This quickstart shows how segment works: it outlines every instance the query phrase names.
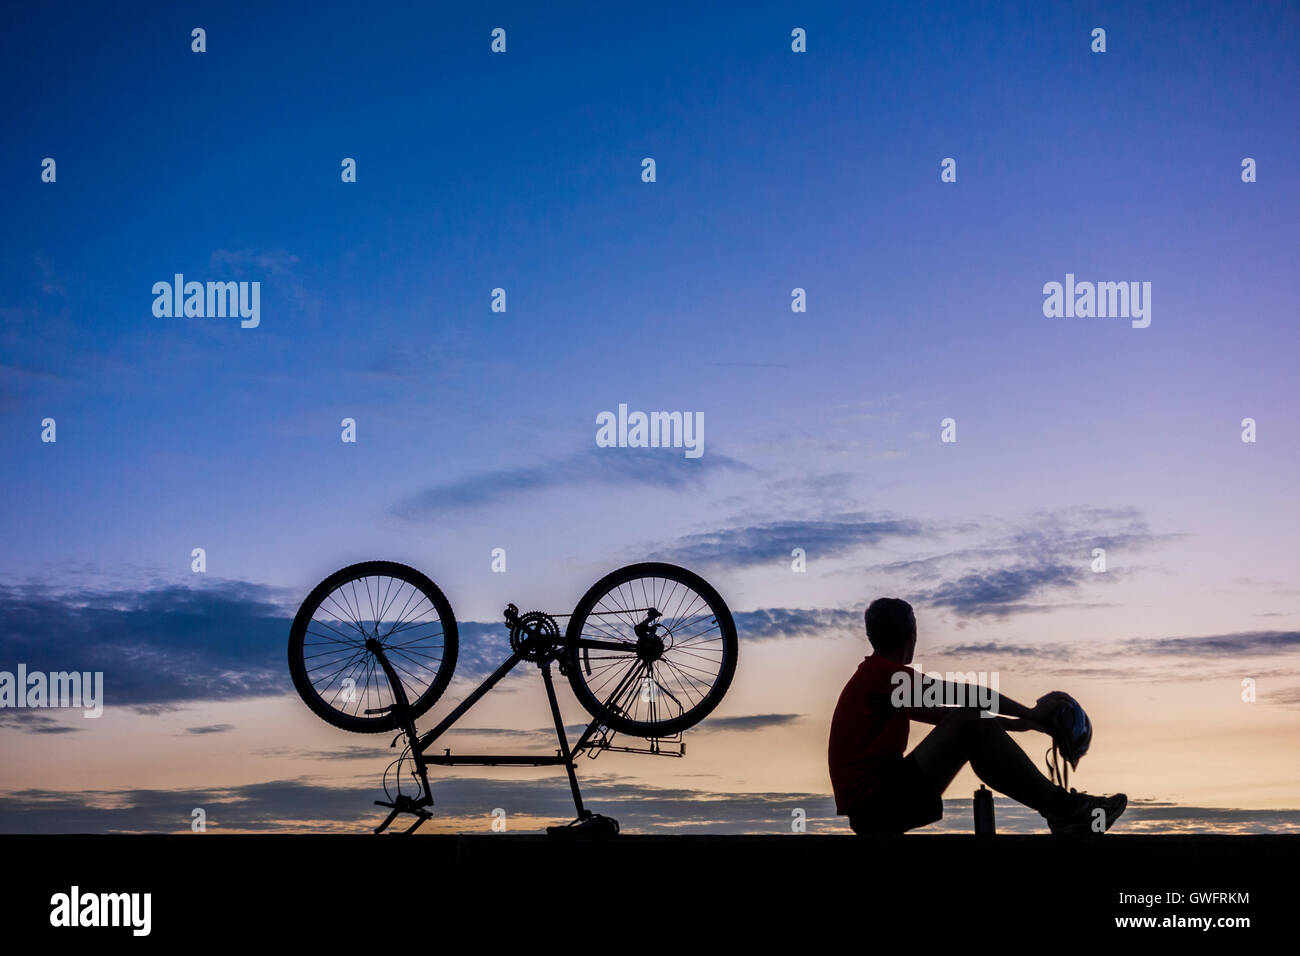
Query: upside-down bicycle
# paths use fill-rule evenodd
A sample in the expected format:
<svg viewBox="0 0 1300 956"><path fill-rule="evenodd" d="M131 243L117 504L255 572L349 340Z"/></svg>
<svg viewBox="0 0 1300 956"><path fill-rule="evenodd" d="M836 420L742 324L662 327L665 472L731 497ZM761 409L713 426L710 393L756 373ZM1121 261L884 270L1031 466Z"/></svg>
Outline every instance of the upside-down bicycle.
<svg viewBox="0 0 1300 956"><path fill-rule="evenodd" d="M511 651L505 661L432 730L418 734L414 721L431 708L448 686L458 657L458 629L450 604L436 584L418 570L395 562L371 561L343 568L322 581L303 602L292 624L287 654L294 686L312 711L335 727L364 734L398 730L393 746L404 737L406 746L396 761L397 794L388 791L388 772L384 780L388 816L374 831L382 834L402 812L416 816L404 833L411 833L432 816L429 765L565 766L578 816L571 824L547 828L554 835L612 836L618 832L618 822L584 808L573 761L576 754L609 750L683 756L682 733L713 711L729 687L735 671L738 643L732 614L714 588L693 572L670 564L641 562L609 573L589 589L569 615L519 611L512 603L503 612ZM556 755L428 755L430 746L521 660L536 664L542 675L559 744ZM554 662L592 719L571 748L558 707L551 671ZM417 795L402 793L403 767L409 760L409 774L420 787ZM647 746L613 746L616 733L646 739ZM569 618L563 633L556 618Z"/></svg>

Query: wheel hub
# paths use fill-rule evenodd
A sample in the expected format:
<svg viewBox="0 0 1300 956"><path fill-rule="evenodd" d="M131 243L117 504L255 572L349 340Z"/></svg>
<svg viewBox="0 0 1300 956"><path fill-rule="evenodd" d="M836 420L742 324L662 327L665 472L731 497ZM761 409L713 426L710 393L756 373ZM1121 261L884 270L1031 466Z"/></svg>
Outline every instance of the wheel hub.
<svg viewBox="0 0 1300 956"><path fill-rule="evenodd" d="M656 635L650 634L638 638L637 647L638 658L646 662L652 662L662 657L665 647L664 641Z"/></svg>

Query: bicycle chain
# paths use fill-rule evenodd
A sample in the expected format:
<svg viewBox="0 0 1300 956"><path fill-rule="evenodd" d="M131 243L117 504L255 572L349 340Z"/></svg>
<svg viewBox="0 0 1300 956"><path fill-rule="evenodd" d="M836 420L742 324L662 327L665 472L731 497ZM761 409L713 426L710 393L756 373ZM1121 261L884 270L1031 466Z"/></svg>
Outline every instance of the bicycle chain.
<svg viewBox="0 0 1300 956"><path fill-rule="evenodd" d="M647 613L658 609L652 608L632 608L632 609L609 611L602 612L590 611L587 616L606 616L620 614L628 614ZM553 617L570 617L575 616L571 613L555 614L549 615Z"/></svg>

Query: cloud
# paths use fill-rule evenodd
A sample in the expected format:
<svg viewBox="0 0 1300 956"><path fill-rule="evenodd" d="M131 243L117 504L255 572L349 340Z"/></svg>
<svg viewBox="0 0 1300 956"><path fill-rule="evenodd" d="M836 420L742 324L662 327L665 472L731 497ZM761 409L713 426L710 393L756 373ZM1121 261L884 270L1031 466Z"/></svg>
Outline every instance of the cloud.
<svg viewBox="0 0 1300 956"><path fill-rule="evenodd" d="M1009 615L1045 611L1053 608L1027 603L1027 599L1042 596L1046 593L1077 589L1090 572L1086 566L1043 562L987 571L973 571L917 595L918 603L951 610L962 616L988 616L1005 617Z"/></svg>
<svg viewBox="0 0 1300 956"><path fill-rule="evenodd" d="M482 678L496 670L511 654L507 630L502 622L490 622L457 621L458 643L458 654L455 675L459 677Z"/></svg>
<svg viewBox="0 0 1300 956"><path fill-rule="evenodd" d="M939 553L878 564L867 571L900 576L914 587L914 602L950 611L960 617L975 618L1050 612L1068 607L1105 607L1098 601L1065 601L1090 587L1105 586L1138 569L1133 557L1153 547L1180 538L1180 534L1153 534L1141 512L1130 508L1110 509L1081 507L1035 512L1011 521L971 520L949 529L955 539L974 537L974 542ZM1105 574L1093 574L1092 565L1096 548L1104 549L1109 567Z"/></svg>
<svg viewBox="0 0 1300 956"><path fill-rule="evenodd" d="M258 756L285 759L352 760L366 759L376 760L387 755L391 758L392 752L389 748L381 746L352 745L332 750L312 750L297 748L262 748L252 752Z"/></svg>
<svg viewBox="0 0 1300 956"><path fill-rule="evenodd" d="M923 537L929 533L920 522L885 516L839 515L820 519L785 521L716 530L688 535L651 553L651 560L664 560L729 567L739 567L790 562L793 548L803 548L808 556L837 557L858 548L880 544L891 539Z"/></svg>
<svg viewBox="0 0 1300 956"><path fill-rule="evenodd" d="M1071 565L1077 560L1090 564L1094 547L1106 548L1111 563L1115 564L1116 552L1122 557L1183 537L1179 534L1158 534L1151 532L1144 517L1135 509L1066 508L1053 511L1040 511L1008 520L982 518L962 521L945 529L955 538L974 536L975 542L932 555L880 564L868 569L907 574L918 580L938 580L950 574L946 569L954 565L981 566L997 561L1037 565L1069 556Z"/></svg>
<svg viewBox="0 0 1300 956"><path fill-rule="evenodd" d="M57 593L41 587L0 587L0 659L25 663L31 671L103 671L105 706L125 706L145 715L166 715L197 701L223 701L288 694L291 690L284 656L292 611L278 592L252 583L213 580L196 587L167 586L144 589L75 589ZM1021 613L1032 607L1024 598L1068 586L1069 574L1005 571L969 574L922 596L968 615ZM1134 674L1131 659L1284 654L1300 648L1300 631L1253 631L1205 636L1185 636L1108 642L1107 657L1122 653L1130 662L1124 673ZM744 641L860 636L863 628L860 608L762 608L734 614L739 635ZM499 622L460 621L456 679L473 683L495 670L510 652L506 632ZM1076 658L1081 649L1060 644L1040 646L984 642L935 648L945 655L996 655L1052 663ZM75 722L65 724L55 714L0 714L0 728L43 734L70 733L82 728ZM548 732L463 727L458 733L503 736ZM237 729L225 723L186 728L189 735L212 735ZM739 730L745 721L796 719L789 715L754 715L731 726Z"/></svg>
<svg viewBox="0 0 1300 956"><path fill-rule="evenodd" d="M1025 658L1064 658L1070 656L1069 650L1059 644L1035 646L1015 644L1005 644L993 642L983 642L938 647L934 649L946 655L998 655Z"/></svg>
<svg viewBox="0 0 1300 956"><path fill-rule="evenodd" d="M253 270L278 276L288 274L300 262L300 258L282 249L260 251L249 248L234 250L220 248L213 251L210 257L210 267L226 266L237 274L244 274Z"/></svg>
<svg viewBox="0 0 1300 956"><path fill-rule="evenodd" d="M292 691L285 654L293 612L273 589L245 582L213 580L196 587L169 586L143 589L71 590L56 592L42 588L0 587L0 659L25 663L30 671L103 671L105 706L128 707L143 715L162 716L197 701L226 701L286 694ZM458 621L459 650L455 678L474 682L495 671L510 654L507 631L500 622ZM837 612L790 612L776 610L737 615L751 630L746 637L774 636L779 628L788 637L801 630L811 634ZM0 717L0 725L35 733L66 733L79 727L66 727L50 716ZM204 735L231 731L233 726L221 724L186 729L187 734ZM487 736L493 730L465 731Z"/></svg>
<svg viewBox="0 0 1300 956"><path fill-rule="evenodd" d="M74 589L57 592L44 588L0 586L0 660L25 663L30 671L103 671L105 706L129 707L142 715L162 716L197 701L226 701L291 693L286 651L293 610L270 588L245 582L213 580L196 587L169 586L141 589ZM496 670L510 654L507 631L500 622L458 621L459 650L455 678L474 682ZM63 733L80 728L66 727L46 716L0 717L0 725L35 733ZM192 735L222 733L236 728L223 724L186 729Z"/></svg>
<svg viewBox="0 0 1300 956"><path fill-rule="evenodd" d="M367 786L327 786L310 779L268 781L236 787L165 790L59 791L32 789L0 793L0 833L123 833L190 832L193 808L203 808L209 831L363 833L379 820L373 802L383 790ZM609 775L583 779L584 802L593 809L618 818L626 833L790 834L793 811L803 812L810 833L849 833L845 819L835 814L833 798L827 793L780 791L731 793L691 787L656 787ZM505 809L512 832L526 832L573 818L573 804L563 779L531 780L445 777L435 783L435 815L425 832L489 832L493 808ZM1185 807L1153 800L1132 799L1120 825L1128 832L1300 833L1300 810ZM1000 797L994 799L1000 833L1045 833L1045 822L1036 812ZM943 819L922 832L971 832L969 797L945 799Z"/></svg>
<svg viewBox="0 0 1300 956"><path fill-rule="evenodd" d="M1208 657L1246 655L1271 655L1288 653L1300 648L1300 631L1250 631L1198 637L1173 637L1154 639L1138 639L1127 642L1128 649L1138 653L1164 654L1194 657Z"/></svg>
<svg viewBox="0 0 1300 956"><path fill-rule="evenodd" d="M312 821L320 821L319 830L343 829L356 831L371 815L365 804L375 798L374 790L319 786L300 781L276 781L233 788L192 788L176 790L142 790L86 791L79 801L77 793L34 789L15 791L0 795L0 833L42 833L189 832L194 808L204 809L210 830L235 829L258 831L312 829ZM293 802L305 801L297 808Z"/></svg>
<svg viewBox="0 0 1300 956"><path fill-rule="evenodd" d="M166 713L183 703L198 700L228 700L284 693L290 687L285 656L290 616L268 588L243 582L213 581L198 587L167 586L140 590L73 590L56 593L37 587L0 587L0 657L27 664L29 671L103 671L105 704L109 706L131 706L143 713Z"/></svg>
<svg viewBox="0 0 1300 956"><path fill-rule="evenodd" d="M215 271L262 282L264 293L274 288L298 307L315 311L319 308L319 301L303 282L298 268L301 262L299 257L283 249L231 249L219 248L212 252L209 259L209 267Z"/></svg>
<svg viewBox="0 0 1300 956"><path fill-rule="evenodd" d="M214 724L195 727L186 728L185 732L190 735L205 735L225 733L236 729L235 725L229 724Z"/></svg>
<svg viewBox="0 0 1300 956"><path fill-rule="evenodd" d="M64 724L51 715L27 710L0 710L0 728L9 728L32 734L57 734L72 733L84 728L78 726ZM84 719L82 712L76 711L77 718Z"/></svg>
<svg viewBox="0 0 1300 956"><path fill-rule="evenodd" d="M707 729L711 731L747 731L764 730L772 727L787 726L802 719L804 715L800 714L760 714L754 715L714 718L709 719Z"/></svg>
<svg viewBox="0 0 1300 956"><path fill-rule="evenodd" d="M1259 694L1259 699L1264 702L1278 704L1283 706L1292 707L1300 706L1300 686L1294 686L1277 691Z"/></svg>
<svg viewBox="0 0 1300 956"><path fill-rule="evenodd" d="M211 580L198 587L169 586L141 589L74 589L58 592L40 588L0 587L0 659L25 663L30 671L103 671L105 706L128 706L141 715L157 716L177 711L192 702L233 700L279 695L292 691L285 654L293 612L271 588L246 582ZM493 672L510 653L506 631L499 622L460 621L457 678L476 679ZM59 733L69 731L27 717L26 732ZM226 724L188 729L190 734L212 734L234 729Z"/></svg>
<svg viewBox="0 0 1300 956"><path fill-rule="evenodd" d="M159 716L186 709L182 706L174 704L167 704L155 703L153 704L138 704L132 705L132 710L138 714L145 716Z"/></svg>
<svg viewBox="0 0 1300 956"><path fill-rule="evenodd" d="M552 489L596 485L623 487L636 486L680 490L699 486L710 476L720 473L748 471L750 466L715 452L707 452L700 458L688 459L677 449L601 449L594 447L545 464L484 472L460 480L424 489L395 503L390 511L404 520L423 520L462 510L478 508Z"/></svg>
<svg viewBox="0 0 1300 956"><path fill-rule="evenodd" d="M197 788L174 790L56 791L31 789L0 794L0 833L111 832L189 832L192 808L204 808L209 831L361 832L378 822L373 800L384 795L381 788L370 786L326 786L309 779L273 781L228 788ZM834 802L827 793L726 793L700 789L645 786L616 776L586 777L581 784L585 804L616 817L628 832L789 832L790 809L803 808L812 823L834 823ZM443 777L435 783L436 817L427 829L489 830L493 808L506 809L513 833L573 819L572 797L562 777L540 780Z"/></svg>
<svg viewBox="0 0 1300 956"><path fill-rule="evenodd" d="M913 602L951 611L961 617L1001 617L1058 610L1064 607L1104 607L1097 601L1062 604L1062 598L1082 591L1085 585L1110 583L1135 569L1133 555L1181 535L1152 533L1141 513L1133 509L1072 508L1031 514L1013 521L973 520L943 524L895 515L841 514L717 528L649 546L650 558L697 566L742 567L774 566L789 562L793 548L802 548L810 558L843 557L857 550L914 542L975 538L975 542L936 553L875 564L862 569L867 575L900 577ZM1106 575L1092 574L1093 549L1104 548L1112 566ZM826 479L840 486L845 476L833 475ZM803 491L816 486L816 478L809 478Z"/></svg>
<svg viewBox="0 0 1300 956"><path fill-rule="evenodd" d="M855 633L860 632L864 626L861 612L827 608L801 609L767 608L733 614L739 637L747 642L774 638L823 637L829 633L849 631Z"/></svg>
<svg viewBox="0 0 1300 956"><path fill-rule="evenodd" d="M17 375L33 377L56 383L66 381L66 377L56 372L30 365L17 365L0 363L0 375Z"/></svg>
<svg viewBox="0 0 1300 956"><path fill-rule="evenodd" d="M1130 799L1129 806L1121 820L1124 832L1151 833L1209 833L1232 834L1265 833L1300 833L1300 809L1255 809L1185 806L1165 801Z"/></svg>

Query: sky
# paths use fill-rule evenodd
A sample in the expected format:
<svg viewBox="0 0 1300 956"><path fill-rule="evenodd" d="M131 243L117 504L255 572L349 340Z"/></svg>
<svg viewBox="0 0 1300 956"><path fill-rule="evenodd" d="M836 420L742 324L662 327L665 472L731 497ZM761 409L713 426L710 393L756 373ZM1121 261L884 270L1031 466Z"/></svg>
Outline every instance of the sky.
<svg viewBox="0 0 1300 956"><path fill-rule="evenodd" d="M414 565L438 582L462 623L457 677L425 722L443 715L503 657L503 606L567 613L596 578L634 560L671 560L703 574L736 612L741 647L735 683L715 714L688 732L684 759L608 754L579 768L589 802L636 832L788 832L796 809L816 832L848 832L831 801L825 746L834 700L867 649L861 616L872 597L898 595L916 605L924 670L997 671L1002 691L1023 702L1066 689L1092 717L1094 744L1071 781L1082 790L1128 793L1130 832L1300 830L1300 609L1295 294L1300 17L1293 5L1147 4L748 4L741 8L407 4L374 9L327 2L13 8L1 33L0 248L0 669L104 671L105 713L0 708L0 831L186 831L198 806L214 831L358 831L369 823L389 740L348 734L319 722L292 692L284 659L290 618L309 590L337 567L376 557ZM487 829L497 807L521 830L568 818L564 779L551 771L458 770L435 777L435 831ZM520 670L472 710L447 741L462 749L548 751L548 713L537 675ZM620 407L702 415L704 451L597 447L597 416ZM260 320L155 315L153 286L180 273L193 282L259 282ZM1150 282L1150 322L1044 315L1045 283ZM973 774L958 775L940 829L969 830ZM999 800L1001 828L1041 832L1038 815ZM583 711L561 687L566 722L583 724ZM1039 734L1021 741L1036 761L1049 744Z"/></svg>

